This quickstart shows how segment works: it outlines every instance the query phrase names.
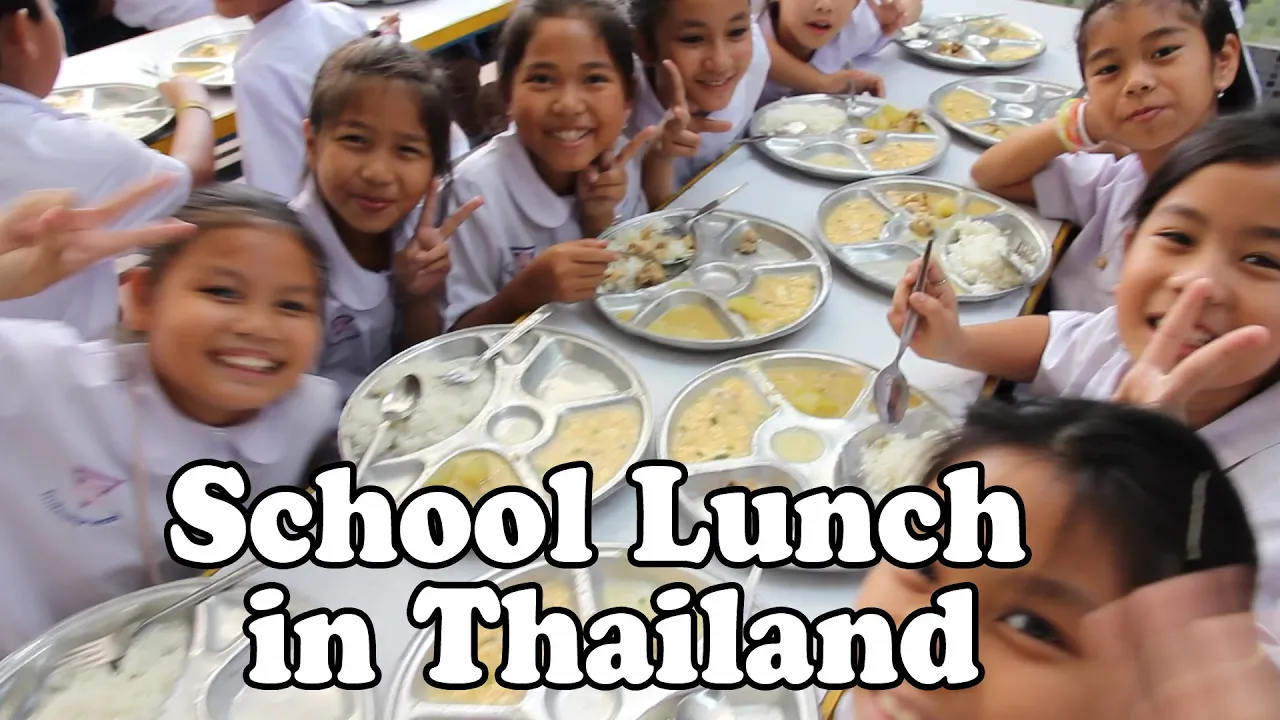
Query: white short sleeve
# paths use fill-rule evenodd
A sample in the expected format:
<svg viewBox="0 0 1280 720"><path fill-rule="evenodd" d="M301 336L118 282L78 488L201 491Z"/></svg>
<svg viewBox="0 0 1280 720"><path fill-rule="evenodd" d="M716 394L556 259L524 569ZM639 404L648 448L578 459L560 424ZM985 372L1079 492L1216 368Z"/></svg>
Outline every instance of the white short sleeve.
<svg viewBox="0 0 1280 720"><path fill-rule="evenodd" d="M86 370L70 359L81 352L83 341L80 335L70 326L63 323L32 320L0 319L0 417L13 417L28 409L27 404L36 399L42 388L47 391L52 383L64 385L73 377Z"/></svg>
<svg viewBox="0 0 1280 720"><path fill-rule="evenodd" d="M1114 307L1099 313L1059 311L1049 313L1050 332L1037 375L1031 386L1032 392L1039 395L1099 399L1109 399L1128 364L1128 356L1118 336Z"/></svg>
<svg viewBox="0 0 1280 720"><path fill-rule="evenodd" d="M244 181L251 186L273 193L283 198L292 198L300 191L306 171L305 139L301 120L306 114L306 108L295 106L292 89L275 80L274 69L257 68L257 72L239 74L235 89L237 134L240 141Z"/></svg>
<svg viewBox="0 0 1280 720"><path fill-rule="evenodd" d="M498 235L499 229L503 227L502 218L494 216L499 210L484 204L465 222L459 227L450 243L451 268L447 282L447 305L444 311L444 327L449 330L463 315L494 297L500 291L505 247L505 239ZM448 212L452 213L469 199L484 194L483 189L456 176L448 198Z"/></svg>
<svg viewBox="0 0 1280 720"><path fill-rule="evenodd" d="M1033 178L1033 189L1039 213L1048 218L1063 220L1082 226L1095 216L1099 205L1098 192L1116 173L1120 165L1118 159L1108 154L1074 153L1059 156Z"/></svg>

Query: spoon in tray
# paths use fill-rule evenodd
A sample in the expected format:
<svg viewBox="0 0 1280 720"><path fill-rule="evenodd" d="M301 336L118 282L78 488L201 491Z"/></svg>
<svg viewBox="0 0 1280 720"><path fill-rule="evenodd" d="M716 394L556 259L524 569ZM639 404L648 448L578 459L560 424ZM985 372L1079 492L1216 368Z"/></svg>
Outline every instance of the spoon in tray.
<svg viewBox="0 0 1280 720"><path fill-rule="evenodd" d="M544 305L530 314L512 328L479 357L466 366L451 369L439 377L443 382L450 385L464 385L472 383L478 379L480 370L493 360L508 347L546 319L552 312L552 305Z"/></svg>
<svg viewBox="0 0 1280 720"><path fill-rule="evenodd" d="M910 344L918 323L919 316L917 311L909 306L900 339L898 350L892 362L877 374L873 382L872 395L880 421L888 425L897 425L904 418L910 395L910 386L900 368L900 362ZM928 239L923 255L918 276L913 287L913 293L923 291L927 278L932 249L937 232L930 226Z"/></svg>

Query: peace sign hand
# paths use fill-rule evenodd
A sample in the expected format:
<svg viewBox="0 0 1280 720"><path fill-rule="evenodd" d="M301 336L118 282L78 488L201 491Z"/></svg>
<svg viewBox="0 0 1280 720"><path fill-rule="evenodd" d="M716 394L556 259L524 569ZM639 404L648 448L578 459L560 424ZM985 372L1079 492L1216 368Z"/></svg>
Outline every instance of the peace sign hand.
<svg viewBox="0 0 1280 720"><path fill-rule="evenodd" d="M177 176L162 174L129 188L95 208L77 208L73 193L60 190L39 191L23 195L8 213L0 216L0 254L23 253L28 273L47 285L68 277L98 262L139 248L157 245L190 235L196 229L192 225L172 219L129 230L107 230L103 229L149 196L173 183Z"/></svg>
<svg viewBox="0 0 1280 720"><path fill-rule="evenodd" d="M661 133L661 127L656 125L646 128L629 141L615 157L610 149L603 152L594 163L579 174L577 186L580 221L585 234L592 237L597 236L612 224L617 206L625 199L628 185L627 165L644 147Z"/></svg>
<svg viewBox="0 0 1280 720"><path fill-rule="evenodd" d="M867 0L881 28L882 34L886 36L896 35L901 29L910 23L909 15L900 5L898 0Z"/></svg>
<svg viewBox="0 0 1280 720"><path fill-rule="evenodd" d="M457 230L484 202L480 197L473 198L453 213L438 227L432 224L437 211L439 183L438 179L433 179L429 187L420 219L413 238L405 248L397 254L393 267L393 274L399 287L408 295L419 296L435 292L442 286L451 268L448 240Z"/></svg>
<svg viewBox="0 0 1280 720"><path fill-rule="evenodd" d="M668 75L672 90L672 101L661 127L662 133L660 141L655 144L655 151L668 158L689 157L696 155L700 147L701 133L718 133L731 131L734 126L730 122L702 116L694 116L689 105L683 80L675 63L670 60L663 60L663 66Z"/></svg>
<svg viewBox="0 0 1280 720"><path fill-rule="evenodd" d="M1120 383L1113 397L1114 401L1137 405L1152 406L1186 422L1186 405L1196 394L1220 384L1224 369L1232 365L1233 356L1255 350L1269 342L1270 334L1266 328L1259 326L1247 326L1235 329L1201 346L1196 345L1197 326L1207 301L1210 285L1208 280L1197 280L1186 289L1163 318L1141 355Z"/></svg>

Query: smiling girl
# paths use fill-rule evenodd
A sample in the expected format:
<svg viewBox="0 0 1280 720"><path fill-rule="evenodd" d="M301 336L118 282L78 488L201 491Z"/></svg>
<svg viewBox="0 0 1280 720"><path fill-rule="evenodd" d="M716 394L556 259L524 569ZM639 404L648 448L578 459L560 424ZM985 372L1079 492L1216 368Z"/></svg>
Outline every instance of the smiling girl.
<svg viewBox="0 0 1280 720"><path fill-rule="evenodd" d="M1280 113L1230 115L1210 123L1179 145L1152 177L1132 209L1133 230L1126 236L1127 255L1113 307L1098 313L1064 311L988 324L960 326L955 295L937 265L931 265L925 293L910 292L919 266L914 263L898 287L888 320L900 334L908 305L922 314L910 347L923 357L1031 385L1037 394L1087 397L1158 406L1188 422L1214 448L1242 496L1259 540L1263 566L1258 608L1268 615L1280 596L1280 422L1280 257Z"/></svg>
<svg viewBox="0 0 1280 720"><path fill-rule="evenodd" d="M650 148L645 161L645 188L650 203L655 206L667 200L728 149L731 143L745 133L767 80L771 63L768 45L758 24L754 22L751 0L631 0L631 16L640 64L637 74L636 112L631 121L632 133L653 125L663 126L662 138Z"/></svg>
<svg viewBox="0 0 1280 720"><path fill-rule="evenodd" d="M352 40L329 57L317 76L308 119L304 124L309 175L305 189L291 204L325 250L333 278L325 304L326 333L319 373L340 383L344 400L366 376L400 349L439 334L444 281L450 268L448 238L482 201L475 197L437 227L435 205L439 180L450 168L450 109L447 79L427 55L390 38Z"/></svg>
<svg viewBox="0 0 1280 720"><path fill-rule="evenodd" d="M1087 100L1071 100L1062 107L1057 118L1018 132L985 152L972 167L972 178L979 187L1015 201L1036 203L1042 216L1071 222L1082 228L1053 271L1050 295L1053 309L1100 311L1115 303L1114 289L1120 278L1129 205L1139 195L1149 176L1181 139L1227 108L1218 99L1237 83L1248 82L1247 73L1240 72L1241 45L1227 0L1092 0L1083 15L1078 33L1078 55L1087 90Z"/></svg>
<svg viewBox="0 0 1280 720"><path fill-rule="evenodd" d="M211 460L239 464L251 483L250 495L274 486L300 484L311 469L313 452L332 436L337 389L329 380L304 374L314 364L320 344L325 275L321 251L286 204L269 195L240 184L198 189L177 217L188 225L162 231L180 238L154 248L146 262L131 273L126 286L128 322L147 338L143 343L86 342L66 324L25 320L0 320L0 454L6 466L0 497L6 515L0 526L0 582L23 591L4 593L0 605L0 655L6 654L77 611L151 584L192 573L167 557L163 538L170 478L190 462ZM30 275L52 283L85 262L112 256L141 236L122 236L111 242L90 230L103 221L102 213L54 207L42 213L31 238L2 259L23 258Z"/></svg>
<svg viewBox="0 0 1280 720"><path fill-rule="evenodd" d="M447 327L457 328L510 322L548 302L572 303L594 297L608 264L617 257L595 238L617 220L644 214L648 208L640 185L638 152L660 129L646 128L629 142L622 136L634 96L633 57L629 27L611 0L523 0L504 27L499 62L499 82L513 121L512 127L464 160L457 169L451 195L458 198L484 193L485 204L460 231L448 287Z"/></svg>

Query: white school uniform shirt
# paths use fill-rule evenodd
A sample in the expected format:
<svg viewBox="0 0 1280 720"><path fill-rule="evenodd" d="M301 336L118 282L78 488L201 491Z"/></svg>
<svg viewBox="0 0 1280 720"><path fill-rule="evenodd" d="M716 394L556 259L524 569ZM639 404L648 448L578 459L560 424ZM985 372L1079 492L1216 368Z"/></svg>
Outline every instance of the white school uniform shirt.
<svg viewBox="0 0 1280 720"><path fill-rule="evenodd" d="M1280 385L1275 385L1198 431L1199 435L1213 448L1222 466L1226 469L1241 497L1257 540L1260 570L1257 606L1259 617L1277 625L1273 631L1280 639L1280 481ZM1036 394L1109 400L1133 362L1119 337L1114 307L1100 313L1050 312L1051 333L1032 390Z"/></svg>
<svg viewBox="0 0 1280 720"><path fill-rule="evenodd" d="M1125 233L1130 226L1129 215L1133 203L1145 188L1147 176L1136 153L1120 159L1108 154L1074 153L1059 156L1033 178L1033 188L1039 212L1044 217L1072 222L1081 230L1053 271L1051 281L1052 309L1059 310L1101 312L1115 304L1114 289L1120 278L1125 251Z"/></svg>
<svg viewBox="0 0 1280 720"><path fill-rule="evenodd" d="M475 151L458 166L449 193L450 213L475 196L483 196L484 204L459 228L451 242L451 269L447 284L448 303L445 312L445 327L449 328L468 312L491 299L541 252L560 242L583 239L576 198L559 196L542 180L513 126ZM640 178L640 160L637 156L628 163L628 189L615 211L619 219L628 219L646 213L648 209ZM614 150L621 150L628 138L621 137Z"/></svg>
<svg viewBox="0 0 1280 720"><path fill-rule="evenodd" d="M892 37L884 35L870 3L864 0L856 6L847 22L829 42L816 50L808 63L823 74L831 74L842 70L846 61L878 53L892 41ZM767 81L757 106L761 107L794 93L793 89L772 81ZM764 35L769 39L776 39L773 15L778 5L771 3L759 17L759 24Z"/></svg>
<svg viewBox="0 0 1280 720"><path fill-rule="evenodd" d="M325 252L328 274L328 291L325 301L325 342L316 373L335 382L340 388L339 402L343 403L367 375L391 357L397 316L392 277L389 272L373 272L360 266L343 244L313 181L309 181L301 194L290 204ZM394 252L402 251L413 236L422 211L420 207L391 232Z"/></svg>
<svg viewBox="0 0 1280 720"><path fill-rule="evenodd" d="M0 208L6 207L28 192L51 189L73 190L82 206L94 206L111 198L125 188L164 172L178 176L177 182L141 201L111 225L112 229L136 227L170 215L186 202L191 192L192 178L188 166L127 136L104 123L66 115L25 92L0 83ZM86 338L108 337L118 320L118 280L113 259L105 260L31 297L0 302L0 318L21 318L67 322Z"/></svg>
<svg viewBox="0 0 1280 720"><path fill-rule="evenodd" d="M166 28L214 14L214 5L212 0L114 0L113 14L118 21L130 27L157 30Z"/></svg>
<svg viewBox="0 0 1280 720"><path fill-rule="evenodd" d="M254 495L269 487L300 484L310 469L306 465L317 445L333 429L336 388L328 380L305 375L292 391L245 424L221 429L200 424L177 411L157 384L149 366L146 345L118 345L110 341L85 342L66 324L24 320L0 320L0 454L6 470L0 478L0 589L0 656L8 654L73 613L145 586L150 582L140 541L137 486L139 476L145 477L145 502L155 558L166 581L195 573L170 559L163 540L163 525L172 517L165 500L171 476L191 461L208 459L242 464Z"/></svg>
<svg viewBox="0 0 1280 720"><path fill-rule="evenodd" d="M702 133L699 151L694 157L676 159L675 167L675 183L677 188L683 187L727 150L731 143L739 138L746 132L768 77L771 61L769 49L759 23L753 20L751 34L753 46L751 59L727 107L710 114L710 119L732 122L732 127L727 133ZM661 123L667 112L650 83L643 63L636 58L636 101L627 134L634 136L646 128ZM659 67L658 72L667 72Z"/></svg>

